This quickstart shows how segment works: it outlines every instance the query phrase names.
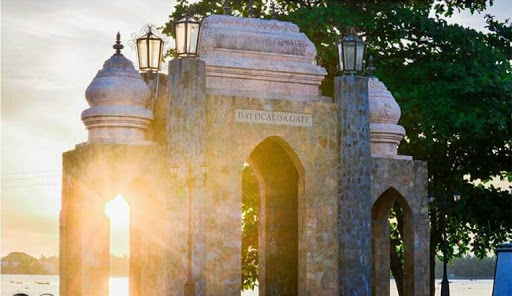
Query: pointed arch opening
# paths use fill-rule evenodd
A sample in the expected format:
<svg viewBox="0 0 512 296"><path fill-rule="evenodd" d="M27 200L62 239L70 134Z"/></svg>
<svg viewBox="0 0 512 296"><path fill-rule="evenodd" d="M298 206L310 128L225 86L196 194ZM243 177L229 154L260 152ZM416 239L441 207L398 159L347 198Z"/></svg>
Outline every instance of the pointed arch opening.
<svg viewBox="0 0 512 296"><path fill-rule="evenodd" d="M298 295L299 243L299 198L303 191L304 170L300 161L291 147L282 139L278 137L269 137L255 147L244 165L242 174L242 291L256 287L260 296L277 295Z"/></svg>
<svg viewBox="0 0 512 296"><path fill-rule="evenodd" d="M391 187L380 195L372 207L372 296L390 296L390 271L394 278L397 289L402 296L414 296L414 232L412 211L409 205L403 196L395 188Z"/></svg>
<svg viewBox="0 0 512 296"><path fill-rule="evenodd" d="M110 255L110 269L109 292L110 296L128 296L129 285L128 284L129 279L128 275L130 247L130 208L128 202L120 193L106 203L104 208L105 214L108 217L110 229L109 243Z"/></svg>

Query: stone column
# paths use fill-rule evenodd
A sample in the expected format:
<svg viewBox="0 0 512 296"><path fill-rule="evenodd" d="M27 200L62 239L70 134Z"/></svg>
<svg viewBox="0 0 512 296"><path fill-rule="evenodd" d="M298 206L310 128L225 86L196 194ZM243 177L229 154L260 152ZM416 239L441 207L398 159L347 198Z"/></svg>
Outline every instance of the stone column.
<svg viewBox="0 0 512 296"><path fill-rule="evenodd" d="M169 62L169 75L168 79L169 97L169 122L168 131L169 155L175 161L179 162L185 155L189 156L191 161L197 162L199 157L203 156L204 150L206 119L205 62L198 59L175 59Z"/></svg>
<svg viewBox="0 0 512 296"><path fill-rule="evenodd" d="M336 77L335 86L335 97L339 110L340 136L340 162L338 178L338 222L337 237L339 248L338 276L339 286L339 295L346 296L369 296L371 292L371 184L370 170L371 164L369 107L368 98L368 81L366 77L350 76Z"/></svg>
<svg viewBox="0 0 512 296"><path fill-rule="evenodd" d="M201 178L200 166L205 162L204 156L206 129L206 91L205 62L201 60L185 58L186 59L174 59L169 62L168 89L167 156L170 165L177 168L177 174L173 179L171 193L168 199L168 211L170 217L168 221L168 231L172 245L168 251L171 256L180 260L172 260L169 267L170 279L170 286L175 290L173 295L182 295L187 271L188 200L189 189L193 202L193 248L192 248L193 271L197 295L203 295L203 278L200 273L203 268L202 260L200 256L206 229L199 224L201 215L205 215L201 208L201 203L204 193L204 189L196 188L199 182L191 181L195 178ZM190 186L186 186L190 182L194 183Z"/></svg>

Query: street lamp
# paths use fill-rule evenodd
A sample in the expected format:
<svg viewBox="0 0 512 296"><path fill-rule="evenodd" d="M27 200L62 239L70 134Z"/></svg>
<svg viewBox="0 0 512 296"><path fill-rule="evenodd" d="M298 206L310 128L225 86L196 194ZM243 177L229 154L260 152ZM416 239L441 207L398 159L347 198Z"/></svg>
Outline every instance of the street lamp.
<svg viewBox="0 0 512 296"><path fill-rule="evenodd" d="M161 67L162 58L164 47L164 41L159 37L153 33L151 25L148 25L146 34L143 35L136 39L136 43L139 65L139 70L143 72L158 72Z"/></svg>
<svg viewBox="0 0 512 296"><path fill-rule="evenodd" d="M193 58L197 57L198 45L199 41L201 21L195 19L190 16L188 12L183 16L184 17L175 23L176 50L176 55L180 58Z"/></svg>
<svg viewBox="0 0 512 296"><path fill-rule="evenodd" d="M343 74L348 74L352 75L356 74L360 74L364 72L364 60L366 52L367 45L357 33L356 28L350 27L345 30L343 38L338 45L338 50L340 65L340 69Z"/></svg>
<svg viewBox="0 0 512 296"><path fill-rule="evenodd" d="M188 158L188 171L183 184L179 184L179 186L187 188L188 198L188 227L187 250L187 277L184 286L184 296L195 296L195 284L192 269L193 229L193 190L201 188L205 185L206 177L208 170L208 166L204 163L200 166L201 170L201 177L195 177L190 160ZM179 165L173 164L168 167L172 178L178 178Z"/></svg>
<svg viewBox="0 0 512 296"><path fill-rule="evenodd" d="M442 242L443 264L443 278L441 284L441 296L450 296L449 287L449 283L447 275L447 266L448 262L447 253L447 245L446 232L445 217L447 208L447 204L446 197L442 197L440 203L440 209L441 211L439 219L440 221L440 226L442 233ZM436 217L437 217L435 205L435 196L431 194L428 196L428 200L431 205L431 209L432 221L435 221ZM454 193L455 200L459 200L455 196L458 194L460 200L460 193Z"/></svg>

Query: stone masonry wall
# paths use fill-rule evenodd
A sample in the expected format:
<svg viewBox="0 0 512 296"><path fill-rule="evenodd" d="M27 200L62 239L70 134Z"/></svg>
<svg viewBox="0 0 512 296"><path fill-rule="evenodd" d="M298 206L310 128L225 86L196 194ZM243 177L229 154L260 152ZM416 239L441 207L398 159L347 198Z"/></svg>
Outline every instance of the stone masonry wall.
<svg viewBox="0 0 512 296"><path fill-rule="evenodd" d="M372 180L372 205L374 205L385 192L391 188L404 199L411 212L412 221L409 221L413 238L412 250L409 250L413 257L405 259L410 261L405 263L406 267L411 264L413 269L411 276L412 278L413 287L405 287L407 291L411 291L410 294L416 296L425 296L429 294L429 231L428 203L427 196L428 196L427 163L423 161L403 160L380 158L372 158L371 176ZM376 258L379 265L379 260L386 260L389 262L389 253L386 249L390 247L388 246L375 246L375 248L383 248L384 259ZM389 289L386 291L378 295L389 295ZM389 276L386 282L389 288ZM387 274L389 275L389 268L387 268Z"/></svg>
<svg viewBox="0 0 512 296"><path fill-rule="evenodd" d="M335 94L339 109L340 141L339 159L338 224L337 242L339 246L338 272L339 276L339 295L370 296L371 273L371 234L370 213L371 209L370 196L371 181L370 176L370 128L367 84L367 78L356 76L342 76L335 79Z"/></svg>
<svg viewBox="0 0 512 296"><path fill-rule="evenodd" d="M269 137L275 137L290 148L291 152L300 163L296 164L301 175L298 204L299 246L299 295L337 295L337 285L336 206L337 178L336 163L338 158L337 123L336 108L334 104L318 102L298 102L287 100L239 97L234 94L230 96L208 95L206 103L207 134L206 139L206 161L209 167L205 191L195 194L194 208L197 213L195 227L195 241L194 256L199 276L197 287L198 295L240 295L241 283L241 222L242 168L257 145ZM312 115L313 125L304 127L243 122L237 122L235 117L236 109L299 113ZM184 281L183 273L172 269L170 274L181 275L170 280L169 286L178 287ZM180 289L174 289L173 295L182 295Z"/></svg>

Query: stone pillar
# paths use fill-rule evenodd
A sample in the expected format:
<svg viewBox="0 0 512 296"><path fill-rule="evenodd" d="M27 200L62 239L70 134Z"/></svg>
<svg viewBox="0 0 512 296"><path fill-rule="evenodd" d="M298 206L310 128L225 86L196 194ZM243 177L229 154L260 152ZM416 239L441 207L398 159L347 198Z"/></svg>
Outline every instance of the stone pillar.
<svg viewBox="0 0 512 296"><path fill-rule="evenodd" d="M169 155L174 161L179 162L185 155L189 156L191 161L198 162L198 157L202 158L204 151L206 120L205 62L198 59L175 59L169 62L169 75L168 79L169 97L169 122L168 131Z"/></svg>
<svg viewBox="0 0 512 296"><path fill-rule="evenodd" d="M197 178L201 178L200 166L205 162L204 155L206 131L206 111L205 62L200 59L174 59L169 62L168 91L167 159L170 165L178 168L171 184L171 193L168 199L168 210L170 218L167 225L171 243L168 251L169 257L180 258L180 260L171 260L169 268L169 286L173 287L173 295L182 295L186 277L187 265L188 204L188 189L192 196L193 204L192 208L193 214L193 271L197 295L204 295L203 275L199 273L203 269L202 256L205 252L202 247L206 229L199 224L202 213L201 205L204 194L204 189L198 187L196 182L190 186L186 184Z"/></svg>
<svg viewBox="0 0 512 296"><path fill-rule="evenodd" d="M368 95L368 81L366 77L350 76L336 77L335 86L335 97L339 110L340 136L340 162L338 178L338 226L337 237L339 248L338 277L339 285L339 295L346 296L370 296L371 274L371 185L370 169L371 165L369 108Z"/></svg>

